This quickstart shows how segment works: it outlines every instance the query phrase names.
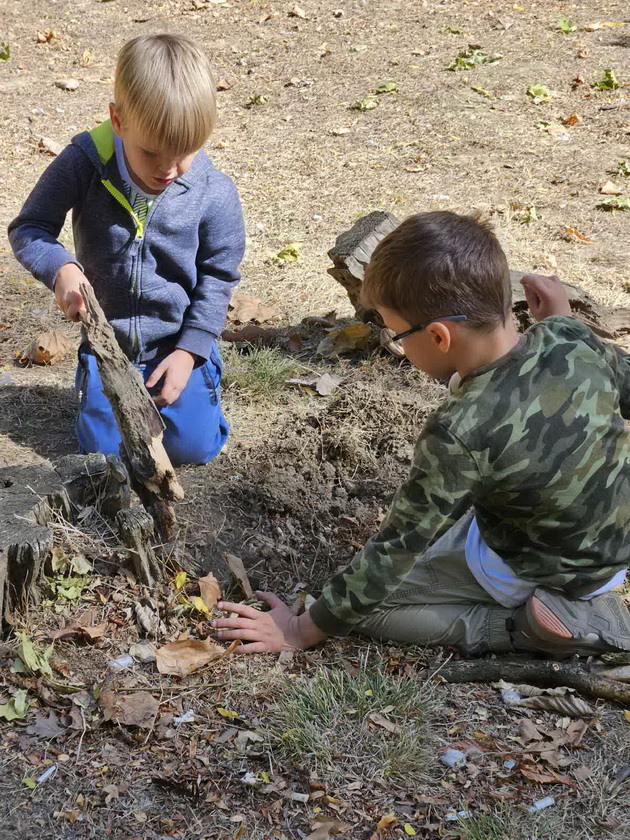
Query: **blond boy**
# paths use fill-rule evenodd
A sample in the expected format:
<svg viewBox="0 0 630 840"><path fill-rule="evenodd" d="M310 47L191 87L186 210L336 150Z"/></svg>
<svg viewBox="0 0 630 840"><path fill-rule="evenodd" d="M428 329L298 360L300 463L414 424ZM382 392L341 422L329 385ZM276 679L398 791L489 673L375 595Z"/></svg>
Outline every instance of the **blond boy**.
<svg viewBox="0 0 630 840"><path fill-rule="evenodd" d="M77 320L83 303L78 284L90 282L123 350L138 367L158 403L165 425L165 444L173 463L206 463L220 451L229 433L220 402L221 363L215 341L222 329L231 293L240 278L238 267L244 252L244 229L239 197L231 179L216 169L201 149L214 129L216 118L215 85L207 55L193 42L184 36L158 35L133 39L120 50L116 71L115 102L110 105L110 120L77 136L43 173L18 216L9 226L9 238L18 261L53 291L59 307L70 320ZM75 386L81 399L76 428L82 452L118 453L120 439L110 407L104 395L93 355L81 346ZM57 239L70 209L76 256L66 250Z"/></svg>

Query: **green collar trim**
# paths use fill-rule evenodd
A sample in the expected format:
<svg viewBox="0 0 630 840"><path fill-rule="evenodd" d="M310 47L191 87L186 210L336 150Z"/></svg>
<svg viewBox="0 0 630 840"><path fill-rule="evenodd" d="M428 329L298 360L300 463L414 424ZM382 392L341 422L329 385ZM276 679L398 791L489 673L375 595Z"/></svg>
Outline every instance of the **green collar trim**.
<svg viewBox="0 0 630 840"><path fill-rule="evenodd" d="M115 149L114 144L114 135L111 120L108 119L89 132L91 138L97 151L100 160L103 165L107 164L109 160L113 157Z"/></svg>

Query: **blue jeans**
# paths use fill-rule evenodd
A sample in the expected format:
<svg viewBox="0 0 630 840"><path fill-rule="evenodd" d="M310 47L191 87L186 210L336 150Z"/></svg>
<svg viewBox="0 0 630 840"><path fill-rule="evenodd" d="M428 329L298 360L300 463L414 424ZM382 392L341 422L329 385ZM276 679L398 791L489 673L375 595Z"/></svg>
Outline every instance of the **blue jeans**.
<svg viewBox="0 0 630 840"><path fill-rule="evenodd" d="M218 454L227 440L229 427L221 409L220 393L221 361L216 344L212 347L211 358L204 364L194 368L186 386L177 400L171 405L159 408L165 426L163 443L173 465L192 464L205 464ZM80 449L83 454L98 452L105 454L118 454L121 440L111 407L104 393L95 357L81 347L76 375L75 388L80 401L76 429ZM144 364L136 365L146 381L161 359L156 359ZM150 390L154 393L159 392L159 387Z"/></svg>

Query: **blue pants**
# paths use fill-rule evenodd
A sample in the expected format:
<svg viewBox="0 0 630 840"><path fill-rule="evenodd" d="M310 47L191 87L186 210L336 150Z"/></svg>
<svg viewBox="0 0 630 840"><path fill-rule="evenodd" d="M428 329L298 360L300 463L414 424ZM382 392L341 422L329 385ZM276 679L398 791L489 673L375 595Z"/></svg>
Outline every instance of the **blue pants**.
<svg viewBox="0 0 630 840"><path fill-rule="evenodd" d="M221 360L215 343L212 350L210 359L204 364L194 368L185 389L173 404L159 409L165 425L163 443L173 465L192 464L205 464L219 453L228 437L229 426L222 413L220 398ZM83 454L99 452L105 454L118 454L121 440L111 407L104 393L95 357L81 347L75 382L75 389L80 401L76 429L80 449ZM145 364L136 365L146 381L160 360L156 359ZM152 395L159 392L161 383L152 390Z"/></svg>

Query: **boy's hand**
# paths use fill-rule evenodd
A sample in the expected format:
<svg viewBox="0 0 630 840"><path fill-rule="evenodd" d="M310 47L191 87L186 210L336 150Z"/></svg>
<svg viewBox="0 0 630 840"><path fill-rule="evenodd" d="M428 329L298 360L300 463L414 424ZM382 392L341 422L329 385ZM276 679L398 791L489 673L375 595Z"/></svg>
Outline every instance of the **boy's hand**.
<svg viewBox="0 0 630 840"><path fill-rule="evenodd" d="M313 622L308 612L298 616L280 599L272 593L257 591L256 596L271 607L271 611L263 612L247 605L227 602L220 602L217 606L221 609L238 614L237 617L215 619L211 625L218 629L217 637L225 640L240 639L248 643L238 647L237 651L247 653L277 652L287 649L301 650L313 646L327 637Z"/></svg>
<svg viewBox="0 0 630 840"><path fill-rule="evenodd" d="M80 320L80 311L84 309L84 302L79 290L81 283L90 283L79 267L73 263L67 263L59 269L55 282L54 291L55 301L67 319L76 322Z"/></svg>
<svg viewBox="0 0 630 840"><path fill-rule="evenodd" d="M551 276L535 275L524 275L521 281L529 307L536 321L540 321L554 315L564 315L571 316L572 314L566 289L556 275Z"/></svg>
<svg viewBox="0 0 630 840"><path fill-rule="evenodd" d="M164 379L160 394L155 399L155 404L162 406L171 405L178 399L188 382L197 357L186 350L176 349L159 363L145 383L148 390Z"/></svg>

